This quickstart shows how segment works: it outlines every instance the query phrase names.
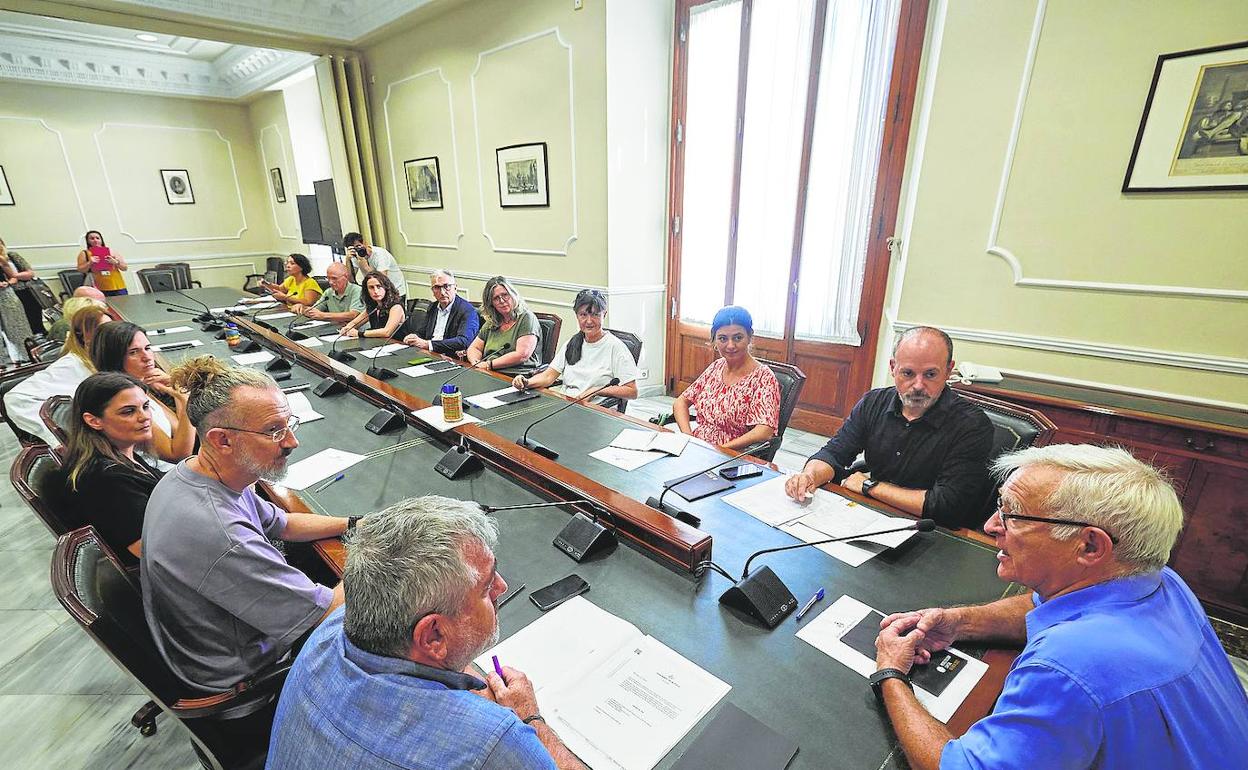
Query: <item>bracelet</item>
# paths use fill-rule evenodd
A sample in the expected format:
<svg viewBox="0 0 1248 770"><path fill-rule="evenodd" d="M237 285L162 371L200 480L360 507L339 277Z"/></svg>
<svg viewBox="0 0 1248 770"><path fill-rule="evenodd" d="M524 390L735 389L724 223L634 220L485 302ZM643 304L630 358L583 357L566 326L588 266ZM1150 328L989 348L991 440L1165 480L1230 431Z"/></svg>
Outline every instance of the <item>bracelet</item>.
<svg viewBox="0 0 1248 770"><path fill-rule="evenodd" d="M363 518L363 516L351 516L347 518L347 522L346 531L350 531L354 530L359 520Z"/></svg>
<svg viewBox="0 0 1248 770"><path fill-rule="evenodd" d="M535 721L540 721L546 724L546 721L540 713L536 713L522 720L523 724L530 724Z"/></svg>
<svg viewBox="0 0 1248 770"><path fill-rule="evenodd" d="M490 371L493 371L493 361L492 359L488 361L488 367Z"/></svg>

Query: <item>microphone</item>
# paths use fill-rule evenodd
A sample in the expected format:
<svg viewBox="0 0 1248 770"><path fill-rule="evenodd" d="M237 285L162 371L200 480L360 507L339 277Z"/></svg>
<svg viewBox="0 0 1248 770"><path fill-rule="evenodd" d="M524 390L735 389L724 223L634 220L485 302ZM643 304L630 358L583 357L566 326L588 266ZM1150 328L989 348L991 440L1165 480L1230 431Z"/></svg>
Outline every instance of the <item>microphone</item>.
<svg viewBox="0 0 1248 770"><path fill-rule="evenodd" d="M475 366L469 366L461 367L461 369L446 380L439 386L439 392L432 401L433 406L442 404L441 393L442 387L448 384L461 375L476 368ZM493 353L480 359L483 361L492 360L511 350L511 343L504 343L500 348ZM469 407L469 405L465 399L463 407L466 411Z"/></svg>
<svg viewBox="0 0 1248 770"><path fill-rule="evenodd" d="M213 315L210 307L205 303L196 298L186 294L181 290L174 289L174 293L203 307L204 312L194 320L204 323L214 322L216 320Z"/></svg>
<svg viewBox="0 0 1248 770"><path fill-rule="evenodd" d="M578 500L557 501L526 504L494 506L479 504L483 511L488 514L494 513L499 511L528 509L576 504L587 504L596 506L595 502L585 499L576 499Z"/></svg>
<svg viewBox="0 0 1248 770"><path fill-rule="evenodd" d="M355 386L371 394L383 404L364 425L365 429L376 434L380 435L401 427L406 424L406 417L405 410L397 405L391 403L390 398L375 388L361 381L354 375L347 375L345 382L347 386Z"/></svg>
<svg viewBox="0 0 1248 770"><path fill-rule="evenodd" d="M618 544L613 522L611 531L582 511L577 511L551 542L553 546L579 563L589 557ZM596 514L602 515L607 521L611 521L615 515L596 502L585 499L499 506L480 505L487 514L499 511L579 504L585 504L591 506Z"/></svg>
<svg viewBox="0 0 1248 770"><path fill-rule="evenodd" d="M905 526L760 550L748 557L740 579L720 597L719 602L761 622L769 629L774 628L797 607L797 600L775 573L766 565L750 574L749 568L752 561L761 555L838 542L857 540L879 535L908 531L929 532L935 530L936 524L932 519L921 519ZM708 566L731 578L723 569L708 561L699 566Z"/></svg>
<svg viewBox="0 0 1248 770"><path fill-rule="evenodd" d="M200 311L180 305L162 300L158 299L153 301L157 304L168 306L167 312L176 312L194 315L196 317L191 320L199 321Z"/></svg>
<svg viewBox="0 0 1248 770"><path fill-rule="evenodd" d="M333 341L328 357L335 360L344 363L356 360L356 356L346 351L336 351L336 345L345 338L340 332L339 336Z"/></svg>
<svg viewBox="0 0 1248 770"><path fill-rule="evenodd" d="M719 461L709 467L689 475L663 482L663 491L656 499L653 495L646 500L647 505L693 526L698 526L701 522L700 518L688 512L664 504L663 500L667 493L676 487L695 478L709 473L719 467L734 461L742 457L767 448L778 439L774 437L768 440L754 444L734 456ZM697 499L720 490L716 489L693 498ZM731 484L721 488L730 488Z"/></svg>
<svg viewBox="0 0 1248 770"><path fill-rule="evenodd" d="M308 339L308 336L300 331L293 329L294 324L303 318L297 314L296 316L292 318L285 330L284 334L288 339L296 341Z"/></svg>
<svg viewBox="0 0 1248 770"><path fill-rule="evenodd" d="M526 448L552 460L558 458L559 453L536 441L528 438L529 431L539 423L556 415L565 410L590 398L605 389L619 384L619 378L612 378L607 384L583 394L573 401L564 405L535 421L528 426L517 443Z"/></svg>

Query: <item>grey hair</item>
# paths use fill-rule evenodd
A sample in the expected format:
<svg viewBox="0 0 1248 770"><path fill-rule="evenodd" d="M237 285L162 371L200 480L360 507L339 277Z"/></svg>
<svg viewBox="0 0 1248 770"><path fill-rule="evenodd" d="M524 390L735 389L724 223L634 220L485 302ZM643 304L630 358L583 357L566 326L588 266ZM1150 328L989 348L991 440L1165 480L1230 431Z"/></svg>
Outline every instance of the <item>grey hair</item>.
<svg viewBox="0 0 1248 770"><path fill-rule="evenodd" d="M1046 516L1084 521L1101 528L1118 539L1113 556L1131 574L1156 571L1165 565L1183 524L1183 510L1172 484L1160 470L1136 458L1123 448L1089 445L1055 444L1027 449L1001 456L993 463L993 471L1003 478L1014 470L1035 466L1043 466L1066 472L1045 502ZM1057 540L1068 540L1078 534L1081 528L1068 525L1054 525L1051 534Z"/></svg>
<svg viewBox="0 0 1248 770"><path fill-rule="evenodd" d="M923 336L935 336L941 339L947 350L947 364L953 363L954 349L952 340L946 332L935 327L927 326L917 326L909 329L900 334L895 341L892 350L892 355L895 359L898 350L904 342Z"/></svg>
<svg viewBox="0 0 1248 770"><path fill-rule="evenodd" d="M346 539L346 559L343 574L345 601L344 631L355 646L376 654L404 658L411 652L413 627L423 616L433 613L457 615L481 576L467 561L464 551L474 545L492 551L497 543L497 523L475 503L438 496L426 496L405 499L378 513L363 518Z"/></svg>
<svg viewBox="0 0 1248 770"><path fill-rule="evenodd" d="M430 272L430 277L441 276L447 279L451 282L454 283L456 279L453 273L450 270L438 268L440 269L435 269Z"/></svg>
<svg viewBox="0 0 1248 770"><path fill-rule="evenodd" d="M241 387L252 387L264 390L277 390L278 386L274 379L265 372L244 367L236 367L226 364L211 356L201 356L185 362L170 373L173 385L188 392L187 415L202 440L212 428L236 424L243 416L234 396L234 391Z"/></svg>
<svg viewBox="0 0 1248 770"><path fill-rule="evenodd" d="M508 292L512 299L513 316L518 319L528 312L527 307L520 295L508 279L504 276L499 275L491 278L485 283L482 294L482 305L481 310L485 316L485 328L494 329L501 327L505 320L499 312L493 306L492 297L496 288L501 286Z"/></svg>

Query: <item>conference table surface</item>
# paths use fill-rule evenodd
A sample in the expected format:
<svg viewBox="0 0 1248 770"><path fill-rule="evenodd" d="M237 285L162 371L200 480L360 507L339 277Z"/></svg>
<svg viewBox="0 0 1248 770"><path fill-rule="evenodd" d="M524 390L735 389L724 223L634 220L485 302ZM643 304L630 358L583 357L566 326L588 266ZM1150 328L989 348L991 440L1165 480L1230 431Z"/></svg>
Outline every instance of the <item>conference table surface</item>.
<svg viewBox="0 0 1248 770"><path fill-rule="evenodd" d="M698 471L728 456L692 441L680 456L661 459L629 473L587 455L607 445L623 429L643 426L611 410L577 405L534 428L530 435L559 452L561 496L536 477L546 460L513 443L531 423L569 402L555 393L491 410L471 409L485 424L439 434L411 418L398 430L378 436L362 427L378 409L377 397L398 394L405 410L428 404L449 372L414 378L402 375L383 384L362 375L371 364L398 370L421 352L411 348L374 360L360 356L345 366L322 357L329 344L310 349L243 322L239 324L266 349L292 360L291 378L279 385L315 384L331 368L341 379L351 366L358 381L348 392L322 398L303 390L322 419L300 425L291 464L330 447L367 456L324 490L294 492L278 485L262 485L268 495L288 508L338 516L367 514L411 496L440 495L496 506L576 499L566 493L608 489L626 497L597 499L598 507L624 515L660 490L663 481ZM499 570L511 586L526 585L525 594L574 572L591 584L586 599L628 621L732 686L726 699L801 746L792 768L881 768L906 766L887 719L863 677L794 636L800 625L793 614L772 631L717 603L729 581L709 571L699 578L674 560L629 542L577 564L551 543L577 505L497 512ZM802 603L822 587L828 595L801 623L807 623L844 594L884 612L991 601L1019 590L996 579L995 549L964 534L936 529L853 568L813 547L762 557ZM700 530L710 537L712 559L735 575L757 549L795 544L797 540L723 501L725 492L690 503L670 493L667 499L701 518ZM190 331L152 336L153 345L199 340L200 346L161 352L167 366L197 355L230 356L234 351L186 316L175 316L156 300L194 306L174 294L115 296L108 301L123 317L150 330L189 325ZM958 734L991 708L1013 656L1009 651L962 647L988 661L990 670L948 724ZM496 448L481 469L453 481L431 470L443 453L469 431L493 437ZM498 611L503 639L532 622L541 613L522 595ZM465 397L498 389L507 383L498 376L471 370L456 380ZM242 294L234 289L206 288L184 293L214 307L231 306ZM671 767L716 713L712 710L658 765ZM381 340L340 341L339 350L379 347ZM736 483L738 490L778 475L768 467L760 477ZM323 550L341 567L342 550L334 541ZM330 333L332 326L305 330L309 334ZM283 329L290 318L268 320Z"/></svg>

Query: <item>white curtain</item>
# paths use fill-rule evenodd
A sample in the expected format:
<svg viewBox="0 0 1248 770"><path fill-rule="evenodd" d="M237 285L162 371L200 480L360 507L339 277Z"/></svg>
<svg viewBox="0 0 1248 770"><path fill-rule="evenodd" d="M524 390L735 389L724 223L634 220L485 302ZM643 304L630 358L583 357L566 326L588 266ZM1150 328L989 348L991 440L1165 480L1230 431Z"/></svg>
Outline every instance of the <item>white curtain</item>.
<svg viewBox="0 0 1248 770"><path fill-rule="evenodd" d="M684 134L685 149L680 296L681 317L696 322L709 323L723 303L729 242L737 96L741 13L741 0L726 0L691 8L687 45L688 55L687 100Z"/></svg>
<svg viewBox="0 0 1248 770"><path fill-rule="evenodd" d="M822 56L802 246L796 329L796 337L853 345L862 344L857 326L867 246L899 12L900 0L859 0L858 2L829 2Z"/></svg>

